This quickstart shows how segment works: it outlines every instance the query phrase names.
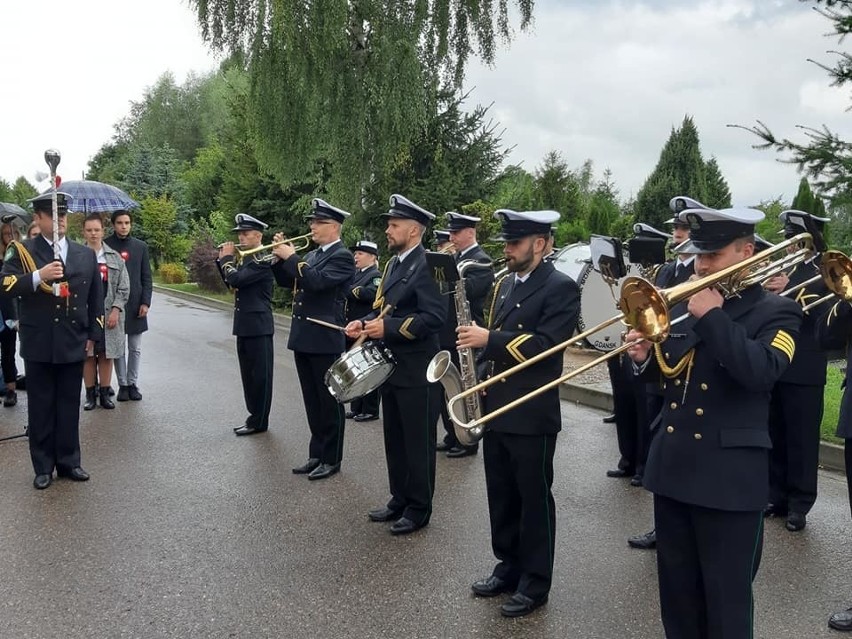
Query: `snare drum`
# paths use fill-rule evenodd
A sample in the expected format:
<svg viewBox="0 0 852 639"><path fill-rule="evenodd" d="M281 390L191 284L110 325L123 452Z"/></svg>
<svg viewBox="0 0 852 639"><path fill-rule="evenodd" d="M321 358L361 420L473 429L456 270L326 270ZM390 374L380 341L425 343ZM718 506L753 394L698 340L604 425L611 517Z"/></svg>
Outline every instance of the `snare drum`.
<svg viewBox="0 0 852 639"><path fill-rule="evenodd" d="M370 393L382 385L392 374L396 365L392 353L378 342L368 341L359 346L352 348L335 361L325 374L324 381L330 392L340 403L346 403Z"/></svg>

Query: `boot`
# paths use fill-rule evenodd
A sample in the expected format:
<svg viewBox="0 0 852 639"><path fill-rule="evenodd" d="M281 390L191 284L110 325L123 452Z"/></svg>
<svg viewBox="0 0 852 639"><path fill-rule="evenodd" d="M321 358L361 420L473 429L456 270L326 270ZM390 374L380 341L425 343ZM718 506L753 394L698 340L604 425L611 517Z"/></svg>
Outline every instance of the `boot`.
<svg viewBox="0 0 852 639"><path fill-rule="evenodd" d="M126 385L120 385L116 400L120 402L129 401L130 397L129 396L129 391L130 387Z"/></svg>
<svg viewBox="0 0 852 639"><path fill-rule="evenodd" d="M93 410L96 406L96 396L95 387L86 387L86 400L83 407L85 411Z"/></svg>
<svg viewBox="0 0 852 639"><path fill-rule="evenodd" d="M129 399L134 401L138 401L142 400L142 395L135 384L131 384L128 391Z"/></svg>
<svg viewBox="0 0 852 639"><path fill-rule="evenodd" d="M109 387L99 387L99 394L100 404L102 408L107 409L114 409L115 405L109 396Z"/></svg>

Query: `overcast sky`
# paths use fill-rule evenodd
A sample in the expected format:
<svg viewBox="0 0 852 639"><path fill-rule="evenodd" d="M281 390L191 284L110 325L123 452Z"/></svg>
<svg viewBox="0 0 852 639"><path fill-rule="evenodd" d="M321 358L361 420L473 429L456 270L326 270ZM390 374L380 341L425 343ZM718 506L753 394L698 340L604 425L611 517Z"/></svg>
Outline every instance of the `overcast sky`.
<svg viewBox="0 0 852 639"><path fill-rule="evenodd" d="M647 0L643 2L600 0L537 0L534 27L499 52L494 69L473 62L466 75L474 103L493 104L492 115L505 130L503 141L514 148L509 160L533 172L547 151L559 150L571 168L593 159L598 177L609 166L623 199L635 194L656 163L662 145L687 113L693 117L700 132L704 156L715 155L730 185L735 204L747 205L778 196L793 197L799 179L794 167L776 162L774 153L752 150L756 138L741 130L726 128L726 123L752 124L760 118L778 134L802 137L794 126L825 124L852 139L852 114L843 112L849 104L849 91L829 88L826 74L806 59L832 60L827 50L839 47L834 39L825 37L830 23L798 0ZM0 176L10 182L22 174L32 181L37 171L46 171L42 152L51 145L63 153L59 173L66 179L79 178L97 149L112 136L113 125L161 74L170 69L181 83L189 71L204 72L218 65L203 45L191 9L182 0L79 0L75 3L48 0L39 3L7 2L0 11L0 145Z"/></svg>

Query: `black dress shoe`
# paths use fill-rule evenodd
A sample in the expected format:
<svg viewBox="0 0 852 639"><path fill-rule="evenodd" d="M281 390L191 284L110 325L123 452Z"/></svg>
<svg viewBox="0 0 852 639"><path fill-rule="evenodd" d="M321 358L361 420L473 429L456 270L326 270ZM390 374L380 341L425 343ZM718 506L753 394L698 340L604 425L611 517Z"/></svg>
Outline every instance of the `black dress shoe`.
<svg viewBox="0 0 852 639"><path fill-rule="evenodd" d="M640 475L635 475L631 478L630 483L630 485L635 487L639 487L643 485L642 476Z"/></svg>
<svg viewBox="0 0 852 639"><path fill-rule="evenodd" d="M141 393L135 384L133 384L128 386L128 395L130 400L135 401L140 401L143 397Z"/></svg>
<svg viewBox="0 0 852 639"><path fill-rule="evenodd" d="M340 463L334 464L327 464L323 463L318 466L308 474L308 480L317 480L329 477L339 472L340 468Z"/></svg>
<svg viewBox="0 0 852 639"><path fill-rule="evenodd" d="M4 396L3 405L5 407L14 407L17 403L17 394L15 390L11 390L7 389Z"/></svg>
<svg viewBox="0 0 852 639"><path fill-rule="evenodd" d="M803 530L806 526L806 514L790 511L785 524L786 529L791 532L797 532Z"/></svg>
<svg viewBox="0 0 852 639"><path fill-rule="evenodd" d="M833 613L830 617L828 623L830 628L841 631L852 631L852 607L844 611Z"/></svg>
<svg viewBox="0 0 852 639"><path fill-rule="evenodd" d="M655 529L647 533L628 538L628 545L633 548L642 549L652 549L656 548L656 534Z"/></svg>
<svg viewBox="0 0 852 639"><path fill-rule="evenodd" d="M618 468L616 469L606 470L606 476L612 478L621 478L626 477L634 473L629 473L625 470Z"/></svg>
<svg viewBox="0 0 852 639"><path fill-rule="evenodd" d="M404 516L395 522L390 528L390 533L393 535L403 535L412 533L426 525L426 523L418 524Z"/></svg>
<svg viewBox="0 0 852 639"><path fill-rule="evenodd" d="M449 458L460 458L475 455L478 453L478 447L464 447L458 446L450 449L445 455Z"/></svg>
<svg viewBox="0 0 852 639"><path fill-rule="evenodd" d="M515 591L516 584L512 584L498 577L492 575L484 579L475 582L470 586L474 594L480 597L492 597L503 593Z"/></svg>
<svg viewBox="0 0 852 639"><path fill-rule="evenodd" d="M317 458L309 458L305 464L301 466L293 468L292 471L295 474L309 474L320 465L320 460Z"/></svg>
<svg viewBox="0 0 852 639"><path fill-rule="evenodd" d="M355 417L356 415L357 414L353 411L347 411L345 414L345 418L347 419L351 419Z"/></svg>
<svg viewBox="0 0 852 639"><path fill-rule="evenodd" d="M130 387L126 385L120 385L118 393L116 397L117 401L121 402L130 401L129 392Z"/></svg>
<svg viewBox="0 0 852 639"><path fill-rule="evenodd" d="M379 416L377 415L363 413L357 415L353 418L355 422L359 422L374 421L379 419Z"/></svg>
<svg viewBox="0 0 852 639"><path fill-rule="evenodd" d="M57 468L57 477L66 478L76 481L89 481L89 474L80 467L75 467L70 469L63 469Z"/></svg>
<svg viewBox="0 0 852 639"><path fill-rule="evenodd" d="M532 612L539 607L548 602L548 595L536 600L520 593L514 593L509 600L502 604L501 609L501 615L508 617L517 617L526 615Z"/></svg>
<svg viewBox="0 0 852 639"><path fill-rule="evenodd" d="M445 452L449 451L454 448L454 446L446 442L442 441L443 442L439 442L436 446L436 451L441 452Z"/></svg>
<svg viewBox="0 0 852 639"><path fill-rule="evenodd" d="M616 419L616 418L615 414L610 414L602 419L603 423L607 423L607 424L611 423L615 423Z"/></svg>
<svg viewBox="0 0 852 639"><path fill-rule="evenodd" d="M781 504L769 503L764 509L763 513L764 517L786 517L788 512L786 505Z"/></svg>
<svg viewBox="0 0 852 639"><path fill-rule="evenodd" d="M234 433L238 436L245 436L260 433L266 432L265 429L258 429L254 427L247 425L243 425L243 426L234 430Z"/></svg>
<svg viewBox="0 0 852 639"><path fill-rule="evenodd" d="M368 518L374 522L381 522L394 521L400 518L402 514L400 511L393 510L387 507L384 507L368 511Z"/></svg>
<svg viewBox="0 0 852 639"><path fill-rule="evenodd" d="M51 485L52 479L52 474L37 474L34 479L33 484L35 488L41 490L45 489Z"/></svg>

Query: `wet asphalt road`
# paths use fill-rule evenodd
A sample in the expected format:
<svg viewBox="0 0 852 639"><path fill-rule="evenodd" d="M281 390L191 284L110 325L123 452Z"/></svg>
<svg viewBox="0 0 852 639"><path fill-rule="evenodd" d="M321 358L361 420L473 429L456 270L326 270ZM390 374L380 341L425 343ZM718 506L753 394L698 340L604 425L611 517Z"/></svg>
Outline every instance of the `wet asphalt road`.
<svg viewBox="0 0 852 639"><path fill-rule="evenodd" d="M292 361L283 332L277 336L275 393L271 430L267 434L237 439L230 430L245 418L229 313L157 294L143 351L140 386L145 400L119 404L115 411L99 409L82 415L83 465L93 477L86 485L59 480L46 491L35 491L25 439L0 443L0 638L101 637L495 637L661 638L654 553L628 549L626 536L646 530L651 520L650 495L603 474L618 461L613 427L601 423L601 412L563 403L563 429L556 452L557 554L550 604L529 617L513 621L500 618L497 600L478 600L470 594L469 583L490 573L492 562L481 456L452 461L439 456L434 512L430 526L414 535L394 539L385 524L369 523L365 512L386 502L387 483L380 423L348 424L343 472L325 481L311 482L289 470L306 459L307 432ZM819 499L803 534L789 534L778 521L768 521L763 561L756 585L757 637L770 638L841 637L826 628L827 614L852 604L852 534L844 480L839 475L821 473ZM25 417L26 395L15 409L0 408L0 437L19 432Z"/></svg>

